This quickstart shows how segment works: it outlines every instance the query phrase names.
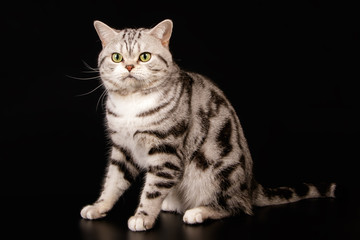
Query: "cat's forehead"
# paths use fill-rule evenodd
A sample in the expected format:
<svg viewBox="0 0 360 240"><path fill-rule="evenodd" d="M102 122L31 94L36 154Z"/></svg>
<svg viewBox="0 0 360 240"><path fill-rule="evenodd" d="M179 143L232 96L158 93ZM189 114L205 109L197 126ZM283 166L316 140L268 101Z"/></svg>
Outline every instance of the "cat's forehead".
<svg viewBox="0 0 360 240"><path fill-rule="evenodd" d="M125 40L132 40L136 38L141 38L141 35L145 33L143 32L146 32L146 29L142 28L135 29L131 28L125 28L127 29L117 30L118 34L118 38Z"/></svg>
<svg viewBox="0 0 360 240"><path fill-rule="evenodd" d="M113 50L121 51L122 53L126 52L130 54L135 53L142 51L147 50L149 51L154 49L155 48L157 44L155 43L157 42L155 38L149 34L149 29L141 28L135 29L131 28L127 28L122 30L117 30L117 35L114 39L112 43L109 47Z"/></svg>

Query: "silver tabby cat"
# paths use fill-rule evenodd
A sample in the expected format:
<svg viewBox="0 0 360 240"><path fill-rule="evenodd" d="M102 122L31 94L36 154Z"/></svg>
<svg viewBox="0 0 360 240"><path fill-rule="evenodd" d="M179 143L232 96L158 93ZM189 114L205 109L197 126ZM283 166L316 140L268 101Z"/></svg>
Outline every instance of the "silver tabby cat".
<svg viewBox="0 0 360 240"><path fill-rule="evenodd" d="M288 203L307 198L322 197L334 197L335 184L322 185L302 184L296 187L264 188L253 179L251 155L238 118L235 111L221 90L205 77L198 74L183 71L174 63L169 49L169 45L173 24L171 20L165 20L150 29L133 29L115 30L99 21L93 22L103 47L98 60L100 75L107 92L106 113L107 126L112 145L108 166L101 195L95 203L84 207L81 212L81 216L86 219L95 219L104 217L140 173L145 172L145 181L138 207L134 215L128 221L128 227L134 231L143 231L152 228L161 210L183 214L183 221L188 224L197 224L209 219L219 219L234 215L241 211L252 215L252 207Z"/></svg>

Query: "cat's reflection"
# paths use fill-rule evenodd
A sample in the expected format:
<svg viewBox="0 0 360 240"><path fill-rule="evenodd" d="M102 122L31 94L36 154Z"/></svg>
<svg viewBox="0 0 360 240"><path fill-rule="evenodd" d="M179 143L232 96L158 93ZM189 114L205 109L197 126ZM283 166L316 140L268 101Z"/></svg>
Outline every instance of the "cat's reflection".
<svg viewBox="0 0 360 240"><path fill-rule="evenodd" d="M126 236L126 233L123 228L119 227L115 223L104 220L91 221L82 219L80 221L80 229L82 233L82 238L86 240L105 240L120 239L124 239L124 236Z"/></svg>
<svg viewBox="0 0 360 240"><path fill-rule="evenodd" d="M80 227L82 234L82 238L86 240L111 240L118 239L141 240L157 240L161 239L182 240L193 239L198 240L221 239L220 234L224 235L224 229L226 232L226 221L221 221L209 222L202 225L187 225L182 222L182 216L168 213L161 213L159 216L159 220L153 229L146 232L133 232L128 229L126 225L117 221L105 220L107 219L92 221L81 219L80 222Z"/></svg>

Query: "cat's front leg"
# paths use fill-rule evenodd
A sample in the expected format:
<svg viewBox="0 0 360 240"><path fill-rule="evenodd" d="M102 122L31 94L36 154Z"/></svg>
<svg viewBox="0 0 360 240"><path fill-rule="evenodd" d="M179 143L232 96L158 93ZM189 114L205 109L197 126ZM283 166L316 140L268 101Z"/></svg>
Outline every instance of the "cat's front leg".
<svg viewBox="0 0 360 240"><path fill-rule="evenodd" d="M144 187L141 196L140 203L136 211L135 215L131 217L128 221L128 226L130 230L135 231L144 231L152 228L159 213L161 209L162 202L172 189L176 186L180 179L182 175L182 170L179 164L179 158L174 155L170 155L165 153L166 161L161 161L160 160L161 164L150 166L147 173Z"/></svg>
<svg viewBox="0 0 360 240"><path fill-rule="evenodd" d="M104 182L103 189L99 198L94 204L86 206L81 210L81 216L85 219L96 219L100 218L105 217L107 212L110 211L118 199L131 184L135 179L139 172L136 166L133 161L130 153L126 149L119 146L113 145L112 151Z"/></svg>

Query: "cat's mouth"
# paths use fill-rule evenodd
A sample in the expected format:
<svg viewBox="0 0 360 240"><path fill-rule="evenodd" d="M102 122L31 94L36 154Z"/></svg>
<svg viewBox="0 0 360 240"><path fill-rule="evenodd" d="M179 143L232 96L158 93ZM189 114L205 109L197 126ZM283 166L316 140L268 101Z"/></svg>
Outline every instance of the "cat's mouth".
<svg viewBox="0 0 360 240"><path fill-rule="evenodd" d="M123 79L125 80L129 80L132 81L130 80L140 81L140 79L132 74L130 73Z"/></svg>
<svg viewBox="0 0 360 240"><path fill-rule="evenodd" d="M122 79L124 86L129 89L141 89L145 87L145 83L142 79L137 76L133 74L130 73Z"/></svg>

